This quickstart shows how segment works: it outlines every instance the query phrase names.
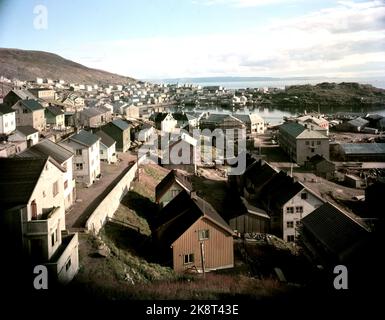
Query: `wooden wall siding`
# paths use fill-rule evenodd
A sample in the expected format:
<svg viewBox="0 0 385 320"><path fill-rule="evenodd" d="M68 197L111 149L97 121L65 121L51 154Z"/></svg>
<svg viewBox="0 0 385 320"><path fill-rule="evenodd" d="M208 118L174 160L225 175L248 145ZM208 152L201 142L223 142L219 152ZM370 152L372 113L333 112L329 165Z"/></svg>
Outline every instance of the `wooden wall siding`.
<svg viewBox="0 0 385 320"><path fill-rule="evenodd" d="M206 270L223 268L228 267L233 267L234 263L233 248L233 237L203 217L192 225L180 238L175 241L173 248L173 267L176 272L181 272L195 265L198 270L201 270L201 265L200 243L198 234L198 230L209 229L209 240L204 240L205 262L205 266ZM194 263L185 265L184 262L184 255L194 253Z"/></svg>
<svg viewBox="0 0 385 320"><path fill-rule="evenodd" d="M231 229L236 230L241 233L267 233L268 231L269 225L269 221L265 218L260 217L252 215L247 215L245 214L240 216L230 219L229 224L231 228Z"/></svg>

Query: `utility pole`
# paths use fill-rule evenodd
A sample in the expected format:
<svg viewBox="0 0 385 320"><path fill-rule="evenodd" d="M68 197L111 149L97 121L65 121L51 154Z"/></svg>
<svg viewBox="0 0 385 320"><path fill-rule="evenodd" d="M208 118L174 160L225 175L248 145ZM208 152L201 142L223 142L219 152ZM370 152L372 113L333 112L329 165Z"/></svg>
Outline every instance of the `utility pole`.
<svg viewBox="0 0 385 320"><path fill-rule="evenodd" d="M204 247L204 243L203 240L200 244L200 248L201 260L202 270L203 274L203 278L205 278L205 256Z"/></svg>

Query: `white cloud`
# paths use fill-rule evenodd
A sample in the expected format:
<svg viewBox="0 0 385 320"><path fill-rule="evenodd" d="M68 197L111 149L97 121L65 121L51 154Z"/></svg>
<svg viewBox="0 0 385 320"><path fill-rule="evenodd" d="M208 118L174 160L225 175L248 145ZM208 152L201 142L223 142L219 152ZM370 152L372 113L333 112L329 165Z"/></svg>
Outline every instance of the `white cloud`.
<svg viewBox="0 0 385 320"><path fill-rule="evenodd" d="M156 37L94 43L87 44L75 51L69 50L65 56L90 66L140 78L164 78L173 77L235 75L250 76L298 76L303 75L312 76L323 75L330 76L359 75L366 76L383 73L380 66L385 67L385 27L384 23L385 3L381 1L369 1L357 3L350 1L343 1L333 8L325 9L284 22L274 22L268 26L241 33L225 34L207 34L184 37ZM86 58L78 60L83 56L87 57L96 52L103 58L98 60ZM375 65L379 66L376 70Z"/></svg>

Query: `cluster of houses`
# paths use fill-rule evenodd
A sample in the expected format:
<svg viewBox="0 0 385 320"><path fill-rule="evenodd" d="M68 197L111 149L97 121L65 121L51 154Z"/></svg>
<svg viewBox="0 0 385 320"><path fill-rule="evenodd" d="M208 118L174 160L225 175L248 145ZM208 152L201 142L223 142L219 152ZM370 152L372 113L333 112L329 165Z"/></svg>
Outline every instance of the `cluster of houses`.
<svg viewBox="0 0 385 320"><path fill-rule="evenodd" d="M276 169L266 162L253 159L243 175L232 177L229 181L233 196L239 196L244 204L235 214L228 216L215 210L209 203L198 196L188 177L177 170L171 170L155 188L155 197L160 209L153 228L153 233L158 253L163 257L163 261L179 272L193 271L202 272L234 267L234 239L250 234L261 233L273 234L290 243L300 243L301 247L316 264L327 266L337 263L353 263L368 244L371 234L367 227L353 218L345 211L328 202L308 188L284 172Z"/></svg>

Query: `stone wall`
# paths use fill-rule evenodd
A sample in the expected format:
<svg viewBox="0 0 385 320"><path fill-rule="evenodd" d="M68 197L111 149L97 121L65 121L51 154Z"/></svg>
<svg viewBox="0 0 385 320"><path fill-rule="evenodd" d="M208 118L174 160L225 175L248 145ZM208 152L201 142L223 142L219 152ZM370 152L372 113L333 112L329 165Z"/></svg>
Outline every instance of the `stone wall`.
<svg viewBox="0 0 385 320"><path fill-rule="evenodd" d="M117 184L113 188L106 196L97 207L88 219L86 223L85 227L88 231L92 232L97 235L105 223L108 217L112 217L115 212L119 206L122 199L126 194L129 191L131 183L134 179L136 175L138 169L138 165L147 157L144 154L127 172Z"/></svg>

